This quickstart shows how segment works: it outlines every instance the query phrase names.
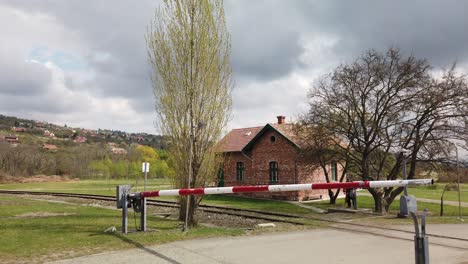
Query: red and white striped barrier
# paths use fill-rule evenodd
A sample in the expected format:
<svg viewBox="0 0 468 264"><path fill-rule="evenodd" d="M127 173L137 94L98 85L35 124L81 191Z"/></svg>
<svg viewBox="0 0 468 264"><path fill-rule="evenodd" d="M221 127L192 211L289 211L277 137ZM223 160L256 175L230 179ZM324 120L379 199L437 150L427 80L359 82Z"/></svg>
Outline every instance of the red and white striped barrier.
<svg viewBox="0 0 468 264"><path fill-rule="evenodd" d="M416 186L425 185L433 185L433 179L418 179L414 180L403 180L381 181L365 181L343 182L324 183L302 184L272 185L246 186L221 187L209 188L177 189L140 192L139 194L133 194L142 198L148 197L171 196L202 195L213 194L245 193L260 192L280 192L325 189L344 189L361 188L366 189L371 188L394 187Z"/></svg>

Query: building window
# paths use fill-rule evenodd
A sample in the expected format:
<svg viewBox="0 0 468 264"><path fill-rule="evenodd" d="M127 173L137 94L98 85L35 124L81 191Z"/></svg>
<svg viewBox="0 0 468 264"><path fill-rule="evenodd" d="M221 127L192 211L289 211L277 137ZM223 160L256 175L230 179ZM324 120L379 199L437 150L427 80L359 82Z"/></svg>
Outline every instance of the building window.
<svg viewBox="0 0 468 264"><path fill-rule="evenodd" d="M236 165L237 171L237 181L243 181L244 179L244 163L242 162L237 162L237 167Z"/></svg>
<svg viewBox="0 0 468 264"><path fill-rule="evenodd" d="M334 161L331 165L331 181L337 181L337 163L335 162Z"/></svg>
<svg viewBox="0 0 468 264"><path fill-rule="evenodd" d="M221 166L218 170L218 185L216 186L220 187L224 187L224 170Z"/></svg>
<svg viewBox="0 0 468 264"><path fill-rule="evenodd" d="M276 137L275 136L271 136L270 138L270 142L273 143L276 141Z"/></svg>
<svg viewBox="0 0 468 264"><path fill-rule="evenodd" d="M270 182L273 183L277 183L279 181L278 176L278 163L274 161L271 161L269 164L269 168Z"/></svg>

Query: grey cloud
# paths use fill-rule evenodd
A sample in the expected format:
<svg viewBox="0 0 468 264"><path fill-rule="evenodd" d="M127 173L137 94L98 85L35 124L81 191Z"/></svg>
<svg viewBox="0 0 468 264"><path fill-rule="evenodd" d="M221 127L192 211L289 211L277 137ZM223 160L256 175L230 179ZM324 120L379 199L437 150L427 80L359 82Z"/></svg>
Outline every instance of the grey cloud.
<svg viewBox="0 0 468 264"><path fill-rule="evenodd" d="M252 78L264 80L278 79L288 74L300 65L300 57L304 50L300 43L300 29L297 25L299 17L296 9L290 2L282 1L249 1L247 5L243 2L235 1L226 1L226 9L228 29L232 35L232 54L231 61L235 76L239 78Z"/></svg>
<svg viewBox="0 0 468 264"><path fill-rule="evenodd" d="M357 57L364 50L371 48L383 50L392 46L398 47L407 53L411 53L417 56L427 58L437 66L445 66L455 60L464 61L468 60L468 51L466 47L468 40L468 21L466 17L468 6L468 1L434 1L428 0L426 1L306 1L301 2L303 12L309 14L309 23L313 29L335 33L340 39L340 43L335 48L335 53L346 59Z"/></svg>
<svg viewBox="0 0 468 264"><path fill-rule="evenodd" d="M400 47L403 51L427 58L437 66L445 66L455 60L464 65L468 64L468 20L466 16L468 2L460 1L303 1L251 1L225 0L225 6L228 28L232 35L232 54L231 58L236 84L234 95L234 113L239 117L247 115L251 121L235 119L235 124L250 123L269 117L293 109L299 104L301 93L297 95L285 94L288 88L286 84L273 90L267 89L272 80L282 80L292 73L301 73L325 67L322 62L301 62L301 56L305 53L304 41L322 33L336 37L338 42L324 54L331 54L327 67L355 58L365 50L371 48L383 50L391 46ZM65 72L65 86L76 93L82 90L102 99L111 97L128 99L133 110L145 116L153 116L154 105L144 38L146 27L153 17L157 1L145 0L135 2L127 1L112 1L44 0L40 1L18 0L4 0L0 5L5 4L31 14L50 14L57 23L73 34L79 35L80 45L84 51L79 54L94 74L93 79L84 81L74 73ZM15 109L12 100L27 104L27 98L12 97L12 94L22 95L30 94L32 103L27 109L49 112L60 111L69 112L81 106L68 106L56 103L51 95L45 99L41 96L50 81L50 76L39 68L18 63L21 57L2 56L0 63L0 94L10 94L0 98L0 111ZM24 32L24 43L28 43L28 32ZM1 44L0 48L6 52L8 44ZM280 100L282 96L293 99ZM43 99L46 103L36 104Z"/></svg>
<svg viewBox="0 0 468 264"><path fill-rule="evenodd" d="M45 94L43 95L38 95L33 97L28 95L4 95L0 96L0 103L2 111L9 112L15 112L15 111L20 113L24 111L38 113L48 114L61 113L65 112L70 113L86 108L86 106L74 104L69 102L73 100L65 100L55 95Z"/></svg>
<svg viewBox="0 0 468 264"><path fill-rule="evenodd" d="M33 2L20 0L18 1L6 1L12 6L31 12L40 12L51 15L56 18L58 23L62 24L71 31L77 33L83 38L85 47L94 52L101 52L108 53L111 58L107 61L97 61L93 59L93 54L84 54L87 63L96 73L96 81L107 84L110 78L116 79L111 85L98 85L92 89L100 89L103 96L108 94L121 95L126 97L138 94L138 90L151 89L149 81L144 37L145 29L152 17L154 9L157 5L154 1L140 1L136 3L125 1L94 1L90 4L85 4L81 1L43 1ZM127 87L117 87L119 83L123 83L127 80L134 80L136 79L146 82L145 86L140 85L132 87L135 93L127 93Z"/></svg>
<svg viewBox="0 0 468 264"><path fill-rule="evenodd" d="M34 96L42 93L46 91L51 79L51 74L44 66L39 64L16 60L6 60L10 63L0 63L0 70L1 74L0 83L0 94L7 95L17 95Z"/></svg>

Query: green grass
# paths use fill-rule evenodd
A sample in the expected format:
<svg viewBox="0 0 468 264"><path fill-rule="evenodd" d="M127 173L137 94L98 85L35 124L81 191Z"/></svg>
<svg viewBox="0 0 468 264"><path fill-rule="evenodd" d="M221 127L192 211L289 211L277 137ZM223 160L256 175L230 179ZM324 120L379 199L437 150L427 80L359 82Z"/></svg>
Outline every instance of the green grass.
<svg viewBox="0 0 468 264"><path fill-rule="evenodd" d="M440 212L440 204L437 204L417 201L418 211L422 211L424 208L428 209L432 216L438 216ZM364 196L359 196L357 199L358 207L363 208L374 209L374 201L372 197ZM331 205L327 202L314 203L313 205L323 209L340 207L344 207L344 199L337 199L337 203L335 205ZM444 216L454 217L458 215L458 207L454 206L444 205ZM396 215L399 209L399 198L396 198L390 207L390 214ZM468 208L462 208L462 215L468 217Z"/></svg>
<svg viewBox="0 0 468 264"><path fill-rule="evenodd" d="M423 186L411 188L408 189L408 193L415 196L419 198L424 198L431 199L440 200L443 190L446 184L438 183L431 186ZM468 202L468 184L460 184L460 197L462 202ZM458 201L458 191L446 191L444 195L444 201Z"/></svg>
<svg viewBox="0 0 468 264"><path fill-rule="evenodd" d="M128 184L135 185L135 181L125 180L82 180L78 182L60 182L38 183L1 184L0 189L9 190L47 191L52 192L77 193L90 194L115 195L115 186L123 184ZM203 198L202 204L212 205L227 206L239 208L277 212L303 214L311 213L311 211L293 204L281 201L271 201L237 196L215 195L208 195ZM151 190L166 189L172 188L169 181L164 179L152 179L148 181L147 189ZM177 200L177 197L156 197L160 200ZM142 192L142 181L139 181L139 186L138 190ZM132 187L132 191L136 191L136 187Z"/></svg>
<svg viewBox="0 0 468 264"><path fill-rule="evenodd" d="M96 194L115 195L115 186L121 184L128 184L135 185L135 179L131 180L82 180L78 182L27 183L19 184L0 184L0 189L61 192ZM301 214L301 215L314 214L312 211L287 202L256 199L238 196L216 195L207 195L202 199L202 204L213 205L227 206L239 208L275 212ZM439 200L445 184L437 184L433 186L425 186L408 189L409 193L419 198L426 198ZM148 179L148 189L152 190L172 188L170 181L163 179ZM373 208L373 201L371 197L359 197L359 206L362 208ZM426 207L433 211L438 213L440 209L438 204L422 203L418 201L418 208ZM445 201L458 201L457 191L447 191L445 195ZM468 184L461 184L462 196L462 200L468 203ZM457 207L445 205L445 215L456 215L458 211ZM324 208L328 207L328 202L314 203L310 205ZM398 210L399 204L398 198L391 205L391 210ZM175 200L178 197L159 197L156 199ZM344 203L341 198L336 202L340 207ZM142 190L142 180L139 180L139 190ZM468 211L468 208L463 208L463 211ZM135 186L131 189L136 191Z"/></svg>
<svg viewBox="0 0 468 264"><path fill-rule="evenodd" d="M115 195L115 189L117 185L129 184L135 186L136 183L134 179L132 180L82 180L75 182L56 182L34 183L24 183L4 184L0 184L0 189L7 190L16 190L39 191L59 192L70 193L96 194L103 195ZM166 189L171 188L171 184L169 180L165 179L148 179L147 184L147 189L151 190L158 189ZM138 191L143 191L143 180L138 180ZM132 187L132 190L136 191L137 187Z"/></svg>
<svg viewBox="0 0 468 264"><path fill-rule="evenodd" d="M20 199L10 196L2 195L0 202L0 259L4 262L40 262L100 252L113 249L140 247L146 245L164 243L179 240L203 237L238 235L244 234L244 230L204 227L197 227L186 233L181 232L176 221L151 217L148 217L148 228L156 228L159 232L133 233L123 236L118 233L114 234L107 234L102 231L113 225L120 229L121 216L120 211L72 204L57 203L27 199ZM133 228L133 219L129 218L129 229Z"/></svg>
<svg viewBox="0 0 468 264"><path fill-rule="evenodd" d="M259 211L275 212L297 214L308 214L313 213L312 211L287 202L281 201L277 201L258 199L251 198L239 196L217 195L207 195L202 199L202 204L214 205L234 207L244 209L261 210Z"/></svg>

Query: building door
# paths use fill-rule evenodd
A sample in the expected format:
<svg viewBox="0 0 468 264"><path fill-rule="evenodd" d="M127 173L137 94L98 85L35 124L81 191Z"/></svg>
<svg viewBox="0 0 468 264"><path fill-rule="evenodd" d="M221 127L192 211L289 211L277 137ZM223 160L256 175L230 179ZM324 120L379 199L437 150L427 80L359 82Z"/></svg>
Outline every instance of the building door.
<svg viewBox="0 0 468 264"><path fill-rule="evenodd" d="M216 186L220 187L224 187L224 170L223 168L219 168L218 173L218 185Z"/></svg>

